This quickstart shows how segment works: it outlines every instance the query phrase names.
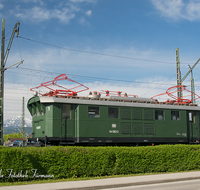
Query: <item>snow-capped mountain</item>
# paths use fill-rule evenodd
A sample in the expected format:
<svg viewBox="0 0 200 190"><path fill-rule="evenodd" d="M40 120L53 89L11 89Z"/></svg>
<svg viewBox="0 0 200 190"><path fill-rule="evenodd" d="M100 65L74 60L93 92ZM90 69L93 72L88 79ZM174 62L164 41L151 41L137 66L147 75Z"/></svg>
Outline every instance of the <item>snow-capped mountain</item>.
<svg viewBox="0 0 200 190"><path fill-rule="evenodd" d="M5 121L4 122L4 127L5 127L20 128L21 126L21 116L16 116L18 117L15 117L8 119ZM24 127L32 127L32 120L28 118L24 118Z"/></svg>

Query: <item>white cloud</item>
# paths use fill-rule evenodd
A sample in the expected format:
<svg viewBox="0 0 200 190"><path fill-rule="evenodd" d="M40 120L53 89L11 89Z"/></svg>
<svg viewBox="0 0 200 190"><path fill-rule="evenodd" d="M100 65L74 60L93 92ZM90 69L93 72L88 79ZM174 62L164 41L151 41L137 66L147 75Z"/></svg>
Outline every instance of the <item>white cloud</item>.
<svg viewBox="0 0 200 190"><path fill-rule="evenodd" d="M184 1L182 0L151 0L151 1L157 10L160 12L161 16L172 19L176 21L181 19L185 19L191 21L200 20L200 2L195 0Z"/></svg>
<svg viewBox="0 0 200 190"><path fill-rule="evenodd" d="M25 15L30 15L28 16L32 15L32 19L35 20L35 19L39 20L37 19L42 20L46 20L50 18L51 17L52 17L49 10L46 10L40 7L34 7L30 10L26 12L28 13Z"/></svg>
<svg viewBox="0 0 200 190"><path fill-rule="evenodd" d="M90 10L89 10L85 13L87 16L91 16L92 15L92 11Z"/></svg>
<svg viewBox="0 0 200 190"><path fill-rule="evenodd" d="M0 5L0 9L3 9L4 6L1 2Z"/></svg>
<svg viewBox="0 0 200 190"><path fill-rule="evenodd" d="M60 10L56 9L50 10L48 10L44 8L36 6L29 10L26 10L22 13L16 13L16 15L17 17L25 20L28 19L32 21L36 21L39 22L47 20L54 18L56 18L60 20L62 22L68 23L71 19L75 17L75 14L68 8L64 8Z"/></svg>
<svg viewBox="0 0 200 190"><path fill-rule="evenodd" d="M190 21L200 19L200 2L196 3L198 2L194 3L196 2L190 2L187 7L187 13L189 17L189 20L192 20Z"/></svg>
<svg viewBox="0 0 200 190"><path fill-rule="evenodd" d="M26 105L28 100L32 95L32 93L26 85L22 84L16 84L18 83L13 84L9 83L5 83L4 104L4 120L6 120L16 116L21 116L22 112L22 97L26 98L25 99L24 108L25 106L25 117L30 118L31 118L30 113L29 113Z"/></svg>
<svg viewBox="0 0 200 190"><path fill-rule="evenodd" d="M3 9L4 8L4 4L5 0L0 0L0 9ZM3 16L3 14L1 14L1 17L3 17L6 15Z"/></svg>
<svg viewBox="0 0 200 190"><path fill-rule="evenodd" d="M68 24L69 23L71 19L75 18L77 12L79 12L83 13L88 16L91 16L92 12L93 11L89 10L86 12L84 11L80 8L79 7L78 3L93 3L97 1L83 0L71 0L68 2L67 3L63 2L57 5L57 6L50 9L49 10L45 4L44 4L42 0L31 0L31 2L36 4L37 5L30 8L23 8L23 6L21 5L16 7L15 10L11 10L10 12L18 18L25 20L28 20L36 22L41 22L46 21L52 19L57 19L61 22ZM27 0L21 0L22 2L26 3L30 2ZM1 9L1 5L0 7Z"/></svg>
<svg viewBox="0 0 200 190"><path fill-rule="evenodd" d="M55 10L52 12L52 16L53 18L57 18L62 22L68 23L69 21L70 20L75 17L75 14L70 12L72 11L68 10L70 9L65 8L62 10Z"/></svg>

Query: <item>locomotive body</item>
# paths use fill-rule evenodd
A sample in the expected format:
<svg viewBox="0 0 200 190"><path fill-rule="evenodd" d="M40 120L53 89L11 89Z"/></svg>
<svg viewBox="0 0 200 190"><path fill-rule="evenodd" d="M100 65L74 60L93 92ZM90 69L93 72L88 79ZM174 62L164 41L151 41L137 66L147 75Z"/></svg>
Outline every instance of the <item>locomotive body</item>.
<svg viewBox="0 0 200 190"><path fill-rule="evenodd" d="M32 138L27 139L30 141L39 141L43 145L47 144L54 145L119 145L156 144L199 143L200 139L200 108L192 104L190 105L183 104L179 105L175 104L159 103L154 100L146 98L129 97L109 96L102 97L92 95L87 97L69 96L35 96L29 99L27 106L32 117Z"/></svg>

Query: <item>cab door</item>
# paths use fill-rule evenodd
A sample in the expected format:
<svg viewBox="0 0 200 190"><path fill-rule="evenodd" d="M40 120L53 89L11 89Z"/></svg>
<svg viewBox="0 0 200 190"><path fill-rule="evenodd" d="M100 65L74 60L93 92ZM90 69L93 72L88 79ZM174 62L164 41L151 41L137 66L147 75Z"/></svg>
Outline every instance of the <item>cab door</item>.
<svg viewBox="0 0 200 190"><path fill-rule="evenodd" d="M200 115L198 113L194 112L190 112L188 113L189 123L189 143L199 143L200 137Z"/></svg>
<svg viewBox="0 0 200 190"><path fill-rule="evenodd" d="M72 105L68 104L63 104L62 107L61 126L61 130L62 138L64 137L65 140L67 140L72 137L74 137L74 110Z"/></svg>

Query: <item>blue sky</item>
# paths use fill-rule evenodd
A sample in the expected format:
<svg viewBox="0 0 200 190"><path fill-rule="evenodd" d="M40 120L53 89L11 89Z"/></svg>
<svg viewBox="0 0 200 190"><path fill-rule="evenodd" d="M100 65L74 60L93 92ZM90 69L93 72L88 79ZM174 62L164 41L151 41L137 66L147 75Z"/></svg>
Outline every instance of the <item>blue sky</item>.
<svg viewBox="0 0 200 190"><path fill-rule="evenodd" d="M43 82L51 80L59 74L65 73L68 77L83 83L92 90L121 90L131 94L135 94L141 97L149 97L164 92L170 87L176 85L176 56L175 51L178 46L180 52L180 56L182 77L188 72L187 64L193 65L200 57L199 45L200 17L200 1L196 0L102 0L0 0L0 15L1 19L5 18L6 26L6 47L15 23L20 21L20 26L19 37L14 39L6 66L9 66L23 59L24 63L17 68L10 68L5 73L5 119L21 114L21 100L24 95L26 102L32 95L29 89L38 85ZM199 84L200 80L198 73L200 69L200 65L197 65L193 72L196 86L195 87L197 94L200 94ZM190 76L183 82L190 90ZM30 117L27 112L26 116Z"/></svg>

